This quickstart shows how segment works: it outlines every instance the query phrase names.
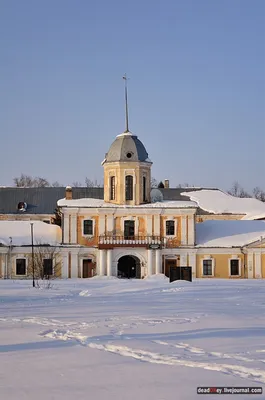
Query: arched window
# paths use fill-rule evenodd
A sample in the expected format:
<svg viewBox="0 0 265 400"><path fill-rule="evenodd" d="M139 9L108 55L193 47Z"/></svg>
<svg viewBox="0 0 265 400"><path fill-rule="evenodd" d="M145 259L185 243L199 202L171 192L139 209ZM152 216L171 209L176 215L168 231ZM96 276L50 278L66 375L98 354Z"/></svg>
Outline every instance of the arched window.
<svg viewBox="0 0 265 400"><path fill-rule="evenodd" d="M146 178L144 175L143 180L143 202L146 202Z"/></svg>
<svg viewBox="0 0 265 400"><path fill-rule="evenodd" d="M125 179L125 194L126 200L133 200L133 176L129 175L127 175Z"/></svg>
<svg viewBox="0 0 265 400"><path fill-rule="evenodd" d="M113 175L110 179L110 200L115 200L115 178Z"/></svg>

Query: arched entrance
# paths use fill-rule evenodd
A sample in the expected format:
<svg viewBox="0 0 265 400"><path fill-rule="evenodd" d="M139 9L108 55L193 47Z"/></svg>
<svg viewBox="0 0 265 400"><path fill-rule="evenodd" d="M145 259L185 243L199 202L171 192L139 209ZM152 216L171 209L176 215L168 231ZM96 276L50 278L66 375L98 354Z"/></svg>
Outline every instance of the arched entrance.
<svg viewBox="0 0 265 400"><path fill-rule="evenodd" d="M130 279L131 278L136 278L140 279L141 277L141 268L140 261L137 256L127 255L126 256L122 256L118 261L118 277L121 278L126 278Z"/></svg>

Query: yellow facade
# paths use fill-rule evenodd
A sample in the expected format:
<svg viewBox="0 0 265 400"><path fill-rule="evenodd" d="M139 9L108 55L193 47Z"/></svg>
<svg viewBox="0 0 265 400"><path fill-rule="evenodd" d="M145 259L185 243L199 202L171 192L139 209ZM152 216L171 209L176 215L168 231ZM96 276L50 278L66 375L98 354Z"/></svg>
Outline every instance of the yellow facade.
<svg viewBox="0 0 265 400"><path fill-rule="evenodd" d="M151 166L146 163L132 162L114 162L112 163L106 163L104 166L104 200L111 203L116 204L138 205L144 203L150 202L151 178ZM127 175L132 175L134 179L134 193L133 200L125 200L125 179ZM110 181L111 177L115 177L115 197L112 201L110 195L111 190L110 185ZM143 187L142 183L143 177L146 177L146 201L143 200Z"/></svg>
<svg viewBox="0 0 265 400"><path fill-rule="evenodd" d="M211 279L216 278L229 279L227 278L233 279L237 279L246 277L246 272L244 266L244 255L240 253L236 255L235 254L231 254L228 248L226 254L197 254L196 259L196 278L209 278ZM203 260L212 260L213 272L213 276L206 275L205 277L203 274ZM238 276L231 276L230 271L230 260L235 260L233 259L239 260L239 272L240 272ZM206 251L210 251L209 249Z"/></svg>
<svg viewBox="0 0 265 400"><path fill-rule="evenodd" d="M208 214L204 215L196 215L196 223L199 223L211 220L241 220L244 216L245 214Z"/></svg>

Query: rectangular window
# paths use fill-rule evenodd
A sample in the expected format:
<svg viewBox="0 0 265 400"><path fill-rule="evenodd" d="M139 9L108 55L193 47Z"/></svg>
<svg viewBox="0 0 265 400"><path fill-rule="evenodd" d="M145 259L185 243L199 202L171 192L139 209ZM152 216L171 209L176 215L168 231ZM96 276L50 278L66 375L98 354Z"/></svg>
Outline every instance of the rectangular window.
<svg viewBox="0 0 265 400"><path fill-rule="evenodd" d="M133 176L129 175L125 177L125 194L126 200L133 200Z"/></svg>
<svg viewBox="0 0 265 400"><path fill-rule="evenodd" d="M132 220L128 220L124 221L124 238L127 239L133 239L135 234L135 222Z"/></svg>
<svg viewBox="0 0 265 400"><path fill-rule="evenodd" d="M174 236L175 234L175 221L173 220L168 220L170 221L166 221L166 235L169 236Z"/></svg>
<svg viewBox="0 0 265 400"><path fill-rule="evenodd" d="M93 221L91 220L84 220L83 223L83 234L86 235L93 235Z"/></svg>
<svg viewBox="0 0 265 400"><path fill-rule="evenodd" d="M203 260L203 275L206 276L212 276L213 274L212 275L213 270L212 265L212 260Z"/></svg>
<svg viewBox="0 0 265 400"><path fill-rule="evenodd" d="M115 200L115 178L113 175L110 179L110 200Z"/></svg>
<svg viewBox="0 0 265 400"><path fill-rule="evenodd" d="M44 259L43 262L43 275L45 276L49 275L53 275L53 260L51 259Z"/></svg>
<svg viewBox="0 0 265 400"><path fill-rule="evenodd" d="M26 275L26 259L22 258L24 259L16 259L16 275Z"/></svg>
<svg viewBox="0 0 265 400"><path fill-rule="evenodd" d="M146 202L146 178L144 175L143 180L143 202Z"/></svg>
<svg viewBox="0 0 265 400"><path fill-rule="evenodd" d="M230 260L230 275L233 276L238 276L239 274L239 259L232 259L234 260Z"/></svg>

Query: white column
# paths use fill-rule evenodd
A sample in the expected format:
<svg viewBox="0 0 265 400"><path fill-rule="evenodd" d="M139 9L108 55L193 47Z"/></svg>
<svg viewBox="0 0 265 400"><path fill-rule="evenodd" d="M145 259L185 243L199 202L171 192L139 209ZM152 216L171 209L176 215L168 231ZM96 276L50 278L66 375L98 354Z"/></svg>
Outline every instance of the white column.
<svg viewBox="0 0 265 400"><path fill-rule="evenodd" d="M109 233L113 233L114 229L114 215L112 214L113 215L108 215L107 218L107 232Z"/></svg>
<svg viewBox="0 0 265 400"><path fill-rule="evenodd" d="M253 253L248 253L247 259L248 261L247 260L248 270L248 278L251 279L253 278Z"/></svg>
<svg viewBox="0 0 265 400"><path fill-rule="evenodd" d="M152 271L153 251L152 249L148 249L147 252L147 274L148 276L152 275Z"/></svg>
<svg viewBox="0 0 265 400"><path fill-rule="evenodd" d="M189 266L192 267L192 277L193 279L196 278L196 254L192 253L189 253Z"/></svg>
<svg viewBox="0 0 265 400"><path fill-rule="evenodd" d="M72 244L76 244L77 242L77 216L75 215L71 215L71 242Z"/></svg>
<svg viewBox="0 0 265 400"><path fill-rule="evenodd" d="M156 274L160 274L162 270L161 265L162 267L161 263L162 264L161 256L161 252L158 248L155 252L156 258Z"/></svg>
<svg viewBox="0 0 265 400"><path fill-rule="evenodd" d="M71 255L71 278L78 278L78 253L76 252L72 252Z"/></svg>
<svg viewBox="0 0 265 400"><path fill-rule="evenodd" d="M147 215L146 218L146 230L147 236L151 236L152 234L152 215Z"/></svg>
<svg viewBox="0 0 265 400"><path fill-rule="evenodd" d="M108 249L107 252L107 276L112 276L112 255L113 251L112 249Z"/></svg>
<svg viewBox="0 0 265 400"><path fill-rule="evenodd" d="M105 215L99 215L99 235L105 235Z"/></svg>
<svg viewBox="0 0 265 400"><path fill-rule="evenodd" d="M182 216L181 219L181 245L187 245L187 218L186 216Z"/></svg>
<svg viewBox="0 0 265 400"><path fill-rule="evenodd" d="M63 218L63 243L68 244L69 242L69 215L65 214Z"/></svg>
<svg viewBox="0 0 265 400"><path fill-rule="evenodd" d="M187 266L187 254L181 254L180 257L180 266L184 266L183 267Z"/></svg>
<svg viewBox="0 0 265 400"><path fill-rule="evenodd" d="M160 215L155 215L154 218L154 235L156 236L160 236Z"/></svg>
<svg viewBox="0 0 265 400"><path fill-rule="evenodd" d="M261 265L261 253L255 253L255 278L259 279L262 278Z"/></svg>
<svg viewBox="0 0 265 400"><path fill-rule="evenodd" d="M104 276L106 274L105 270L106 272L106 251L102 249L100 250L99 251L99 274L100 276Z"/></svg>
<svg viewBox="0 0 265 400"><path fill-rule="evenodd" d="M194 245L195 243L195 219L193 215L192 216L188 216L188 245Z"/></svg>
<svg viewBox="0 0 265 400"><path fill-rule="evenodd" d="M62 257L62 268L61 277L65 279L68 278L69 275L68 270L69 272L68 261L68 253L64 253Z"/></svg>

